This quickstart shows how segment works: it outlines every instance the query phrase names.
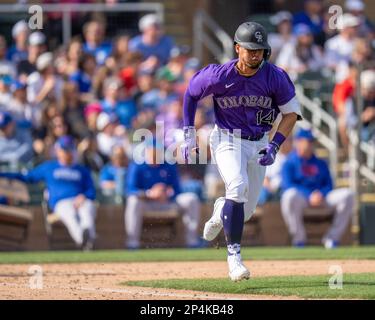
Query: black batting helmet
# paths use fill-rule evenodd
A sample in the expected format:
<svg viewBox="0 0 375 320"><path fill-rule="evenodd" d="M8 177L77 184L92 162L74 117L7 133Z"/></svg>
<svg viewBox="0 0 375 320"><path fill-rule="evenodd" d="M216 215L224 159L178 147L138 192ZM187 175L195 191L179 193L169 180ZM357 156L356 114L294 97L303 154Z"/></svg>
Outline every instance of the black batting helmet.
<svg viewBox="0 0 375 320"><path fill-rule="evenodd" d="M253 50L264 49L264 59L268 60L271 54L271 48L268 43L267 40L268 35L265 29L261 24L254 22L245 22L240 25L237 29L235 33L234 39L234 43L239 45L247 49Z"/></svg>

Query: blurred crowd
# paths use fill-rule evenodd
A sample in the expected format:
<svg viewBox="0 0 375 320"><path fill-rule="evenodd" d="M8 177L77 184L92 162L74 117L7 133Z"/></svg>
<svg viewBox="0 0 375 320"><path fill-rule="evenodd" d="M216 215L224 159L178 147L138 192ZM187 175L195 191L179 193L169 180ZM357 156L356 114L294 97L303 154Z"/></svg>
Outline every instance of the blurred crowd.
<svg viewBox="0 0 375 320"><path fill-rule="evenodd" d="M297 82L301 79L311 77L319 82L326 84L323 80L328 80L333 92L328 112L338 118L340 141L345 149L348 145L348 128L354 129L360 121L363 127L362 139L373 143L375 139L374 129L375 125L375 58L374 54L375 44L375 27L372 21L366 15L366 6L362 0L345 0L342 15L337 15L337 11L328 10L333 3L320 0L304 0L304 10L293 15L286 11L281 11L271 17L271 23L275 26L277 31L269 35L269 41L273 51L271 59L274 63L287 71L293 81ZM359 111L355 98L358 72L359 68L363 69L360 79L361 86L359 90L364 99L363 110Z"/></svg>
<svg viewBox="0 0 375 320"><path fill-rule="evenodd" d="M155 133L156 123L160 121L164 126L163 136L166 147L183 140L182 127L182 99L190 79L201 66L201 62L192 56L190 47L176 45L171 37L164 33L162 22L156 14L147 14L138 20L139 35L118 33L114 36L108 36L106 20L94 18L86 22L66 46L58 46L51 51L48 41L53 25L41 31L31 31L25 21L21 20L14 25L11 32L12 42L8 44L4 35L0 35L0 162L16 167L20 164L30 168L56 157L56 143L62 138L72 136L75 144L74 159L89 168L95 177L96 186L105 195L126 196L132 184L126 181L128 168L132 162L134 147L133 134L135 130L143 128ZM344 14L336 18L332 15L322 0L304 0L304 11L294 14L282 10L269 18L276 31L269 34L269 42L272 48L271 61L287 71L293 81L298 82L305 74L314 73L332 81L334 87L332 95L332 112L338 119L340 140L343 147L348 145L347 131L361 122L363 126L362 137L365 141L375 141L375 70L374 66L375 28L366 15L365 3L360 0L345 0ZM194 193L199 201L216 197L223 186L219 174L213 164L189 166L179 166L178 193ZM200 102L196 117L196 126L205 142L213 126L213 107L209 98ZM280 169L268 170L262 202L268 201L280 188ZM358 114L355 97L357 76L361 79L360 92L364 100L362 113ZM280 159L285 158L293 147L286 144L284 149L289 151L281 152ZM128 245L138 247L138 238ZM365 69L358 76L358 64ZM164 194L159 187L155 194ZM187 211L189 205L182 201Z"/></svg>

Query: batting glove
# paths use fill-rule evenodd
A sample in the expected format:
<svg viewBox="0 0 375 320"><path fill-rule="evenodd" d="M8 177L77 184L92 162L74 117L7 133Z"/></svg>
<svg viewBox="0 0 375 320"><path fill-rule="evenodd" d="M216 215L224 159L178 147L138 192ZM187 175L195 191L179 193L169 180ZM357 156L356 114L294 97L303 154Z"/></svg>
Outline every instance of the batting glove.
<svg viewBox="0 0 375 320"><path fill-rule="evenodd" d="M182 156L186 163L190 163L192 162L191 153L194 149L198 153L199 153L199 149L197 145L196 138L196 130L193 126L189 126L187 127L183 127L184 133L184 139L185 141L180 145Z"/></svg>
<svg viewBox="0 0 375 320"><path fill-rule="evenodd" d="M263 166L268 166L273 164L275 160L277 152L278 152L279 148L275 143L271 142L270 142L267 147L264 148L259 151L259 154L263 155L262 157L258 159L258 164L262 165Z"/></svg>

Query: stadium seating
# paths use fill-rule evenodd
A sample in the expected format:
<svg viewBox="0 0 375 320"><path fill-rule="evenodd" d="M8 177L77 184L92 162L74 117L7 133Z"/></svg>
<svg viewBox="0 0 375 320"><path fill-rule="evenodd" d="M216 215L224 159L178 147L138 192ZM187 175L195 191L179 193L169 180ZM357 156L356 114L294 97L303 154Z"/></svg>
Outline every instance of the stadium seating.
<svg viewBox="0 0 375 320"><path fill-rule="evenodd" d="M6 197L10 205L0 205L0 241L2 244L2 248L13 247L21 248L27 239L28 235L29 227L33 219L33 213L27 208L22 208L21 205L29 202L30 198L27 187L24 183L17 181L9 181L8 179L0 178L0 194Z"/></svg>

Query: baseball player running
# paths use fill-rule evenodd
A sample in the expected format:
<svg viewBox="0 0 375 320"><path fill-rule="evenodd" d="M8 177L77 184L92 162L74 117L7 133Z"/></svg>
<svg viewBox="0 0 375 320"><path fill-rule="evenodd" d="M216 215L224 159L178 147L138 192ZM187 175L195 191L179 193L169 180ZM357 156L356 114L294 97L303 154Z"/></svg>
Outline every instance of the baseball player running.
<svg viewBox="0 0 375 320"><path fill-rule="evenodd" d="M211 64L197 72L191 80L184 96L184 141L181 147L182 155L187 163L192 163L192 151L198 150L194 120L198 101L208 95L213 95L215 118L215 126L210 136L210 149L226 187L225 197L218 198L215 203L212 217L205 224L203 238L209 241L214 240L223 227L227 245L229 274L230 280L237 281L250 278L250 273L241 260L240 247L244 224L254 213L264 178L266 166L272 164L281 145L292 130L297 119L301 118L300 107L295 95L295 88L288 75L281 69L267 61L271 53L271 49L267 41L267 34L263 26L254 22L245 22L238 27L234 37L234 46L239 58L221 65ZM271 141L268 134L279 112L283 116Z"/></svg>

